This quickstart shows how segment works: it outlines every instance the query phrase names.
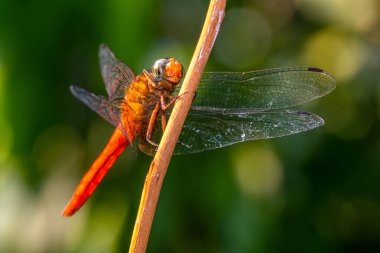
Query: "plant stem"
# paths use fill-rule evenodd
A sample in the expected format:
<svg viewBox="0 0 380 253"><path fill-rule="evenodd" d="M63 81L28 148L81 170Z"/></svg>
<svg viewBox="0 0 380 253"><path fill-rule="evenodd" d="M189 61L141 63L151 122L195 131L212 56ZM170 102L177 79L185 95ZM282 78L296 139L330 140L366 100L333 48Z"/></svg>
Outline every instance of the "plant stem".
<svg viewBox="0 0 380 253"><path fill-rule="evenodd" d="M191 105L194 94L200 80L204 68L206 64L223 19L226 0L211 0L202 31L196 48L191 61L189 68L185 77L179 94L188 93L176 102L156 154L151 164L147 175L145 181L138 212L131 241L129 253L142 253L146 251L147 245L155 211L157 204L164 177L183 125L188 111Z"/></svg>

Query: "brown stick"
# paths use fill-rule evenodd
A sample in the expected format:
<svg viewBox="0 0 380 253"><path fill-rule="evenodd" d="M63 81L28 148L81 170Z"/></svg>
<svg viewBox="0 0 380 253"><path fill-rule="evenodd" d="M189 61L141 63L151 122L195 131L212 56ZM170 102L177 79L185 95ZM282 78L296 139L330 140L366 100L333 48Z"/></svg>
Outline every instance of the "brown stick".
<svg viewBox="0 0 380 253"><path fill-rule="evenodd" d="M162 138L156 154L151 164L145 180L144 187L137 216L131 241L129 253L144 253L146 249L155 211L164 177L183 125L188 111L192 103L193 95L186 95L177 101L170 116L170 118ZM201 35L199 40L179 94L194 94L200 80L204 68L206 64L223 19L226 0L211 0Z"/></svg>

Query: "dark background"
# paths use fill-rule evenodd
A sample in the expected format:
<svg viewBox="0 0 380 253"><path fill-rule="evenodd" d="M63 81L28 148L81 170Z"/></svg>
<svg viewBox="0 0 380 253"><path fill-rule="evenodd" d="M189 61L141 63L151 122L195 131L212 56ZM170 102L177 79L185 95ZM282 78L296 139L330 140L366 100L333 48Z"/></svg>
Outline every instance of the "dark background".
<svg viewBox="0 0 380 253"><path fill-rule="evenodd" d="M267 68L306 65L325 69L336 77L337 89L331 94L303 107L322 116L326 122L325 126L305 133L271 140L249 142L198 154L173 157L163 187L148 246L148 252L374 252L379 249L380 233L380 123L380 6L377 0L347 1L271 0L267 1L229 1L225 20L206 69L210 71L243 71ZM155 59L167 56L178 57L186 68L196 44L208 3L200 0L90 1L59 0L21 1L0 0L0 252L127 252L144 180L151 158L129 149L120 158L85 206L72 219L59 216L80 179L104 146L114 128L71 96L68 88L70 84L76 84L99 94L105 93L98 66L97 51L103 41L137 73L151 66Z"/></svg>

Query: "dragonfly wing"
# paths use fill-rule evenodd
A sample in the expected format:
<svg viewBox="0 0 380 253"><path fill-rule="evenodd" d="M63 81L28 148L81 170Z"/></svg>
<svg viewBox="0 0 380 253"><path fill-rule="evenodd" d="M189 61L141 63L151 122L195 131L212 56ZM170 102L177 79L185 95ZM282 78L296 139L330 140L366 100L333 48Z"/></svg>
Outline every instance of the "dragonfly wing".
<svg viewBox="0 0 380 253"><path fill-rule="evenodd" d="M106 88L108 94L110 98L122 98L126 90L129 86L134 80L135 78L134 74L130 68L125 64L116 58L111 50L104 44L102 44L99 50L99 54L100 66L102 75Z"/></svg>
<svg viewBox="0 0 380 253"><path fill-rule="evenodd" d="M301 104L318 98L332 91L335 87L335 80L333 76L327 72L320 69L309 67L297 67L295 68L282 68L263 70L248 72L205 72L202 77L197 91L197 95L193 103L194 106L202 106L222 108L240 108L263 109L278 109L285 108Z"/></svg>
<svg viewBox="0 0 380 253"><path fill-rule="evenodd" d="M244 111L224 110L216 108L209 108L209 110L194 110L189 113L186 120L180 136L180 140L185 140L190 147L183 145L177 145L174 154L194 153L227 146L237 143L251 140L272 138L289 135L309 130L320 126L324 124L323 119L316 115L308 112L285 110L266 110L260 111L248 110Z"/></svg>
<svg viewBox="0 0 380 253"><path fill-rule="evenodd" d="M73 85L70 86L70 90L75 97L79 100L85 104L91 109L102 117L110 123L117 127L120 120L120 107L121 99L110 100L107 98L102 96L96 95L82 88Z"/></svg>

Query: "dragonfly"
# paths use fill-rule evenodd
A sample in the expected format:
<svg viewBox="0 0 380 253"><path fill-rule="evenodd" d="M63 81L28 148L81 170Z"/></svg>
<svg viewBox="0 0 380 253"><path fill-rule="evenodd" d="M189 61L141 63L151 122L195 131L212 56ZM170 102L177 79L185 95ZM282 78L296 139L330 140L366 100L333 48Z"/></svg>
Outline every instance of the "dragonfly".
<svg viewBox="0 0 380 253"><path fill-rule="evenodd" d="M335 87L335 80L333 76L322 69L311 67L295 67L291 68L279 68L246 72L203 72L198 88L175 149L173 154L189 154L227 146L244 141L279 137L306 131L324 125L324 120L317 115L309 112L288 109L291 107L311 101L330 93ZM174 58L164 58L156 61L150 70L143 69L142 74L136 76L128 66L115 57L114 53L103 43L99 50L100 69L108 96L96 95L78 86L69 86L74 96L107 121L117 127L103 150L83 177L75 190L71 199L63 211L63 216L70 216L80 209L94 191L123 150L130 144L134 148L133 141L139 137L138 146L144 154L155 155L160 137L165 130L167 119L173 104L182 97L190 94L175 94L184 73L182 64Z"/></svg>

